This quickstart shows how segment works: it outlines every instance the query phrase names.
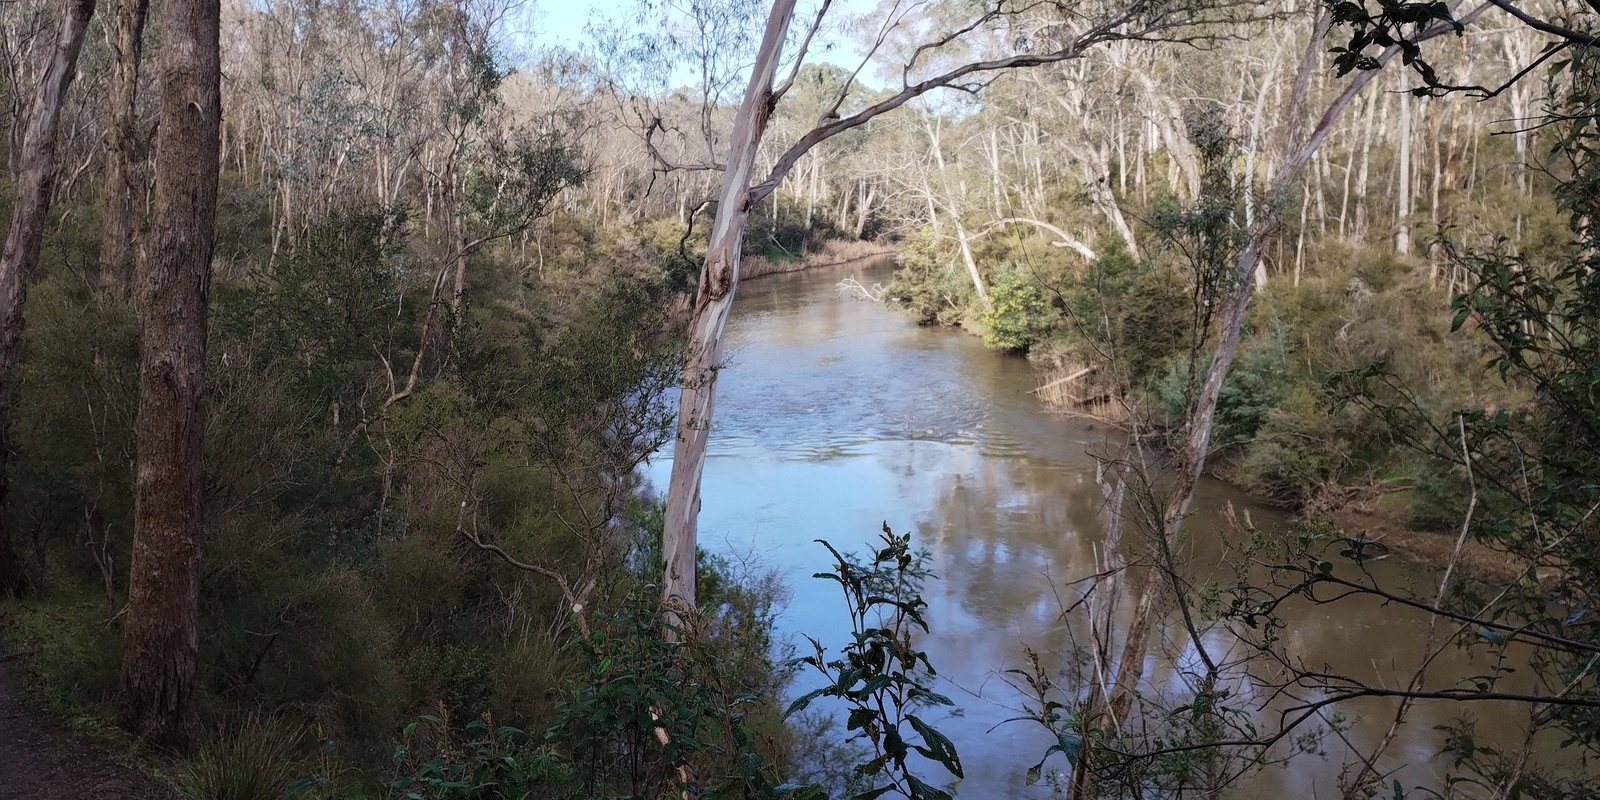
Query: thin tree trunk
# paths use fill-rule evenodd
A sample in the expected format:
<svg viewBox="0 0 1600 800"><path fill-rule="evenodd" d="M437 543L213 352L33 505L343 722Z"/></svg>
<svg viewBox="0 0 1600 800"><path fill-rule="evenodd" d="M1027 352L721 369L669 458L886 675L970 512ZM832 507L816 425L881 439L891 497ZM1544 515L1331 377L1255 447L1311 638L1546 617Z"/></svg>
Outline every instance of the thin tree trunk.
<svg viewBox="0 0 1600 800"><path fill-rule="evenodd" d="M992 302L988 293L970 246L970 237L964 225L959 211L952 205L950 209L953 226L956 232L960 251L976 293L982 305L986 310L992 308Z"/></svg>
<svg viewBox="0 0 1600 800"><path fill-rule="evenodd" d="M854 239L861 240L870 217L870 212L874 201L876 197L877 187L874 185L864 192L857 210L857 216L854 231Z"/></svg>
<svg viewBox="0 0 1600 800"><path fill-rule="evenodd" d="M1135 235L1109 185L1109 154L1104 147L1089 147L1079 154L1083 182L1086 192L1122 239L1129 252L1134 258L1138 258L1140 253Z"/></svg>
<svg viewBox="0 0 1600 800"><path fill-rule="evenodd" d="M1398 170L1396 251L1404 256L1411 252L1410 216L1411 212L1412 100L1408 90L1405 70L1397 72L1399 83Z"/></svg>
<svg viewBox="0 0 1600 800"><path fill-rule="evenodd" d="M993 207L992 209L995 219L1004 216L1002 198L1002 167L997 130L991 129L988 137L990 164L991 191Z"/></svg>
<svg viewBox="0 0 1600 800"><path fill-rule="evenodd" d="M814 218L814 213L817 200L819 165L819 155L817 151L812 151L810 159L810 166L807 189L805 225L806 237L804 241L809 242Z"/></svg>
<svg viewBox="0 0 1600 800"><path fill-rule="evenodd" d="M930 124L924 119L924 128L929 138L930 148L944 188L945 204L957 237L959 249L978 298L985 309L991 308L992 304L970 246L970 236L963 222L960 205L966 194L966 186L963 178L960 183L960 195L953 193L949 184L946 161L943 156L939 124ZM935 213L930 184L930 213Z"/></svg>
<svg viewBox="0 0 1600 800"><path fill-rule="evenodd" d="M1236 260L1233 277L1235 288L1222 311L1218 343L1199 396L1186 424L1186 440L1180 451L1178 472L1162 515L1164 547L1170 550L1175 544L1206 463L1218 399L1240 343L1243 321L1254 289L1251 277L1273 230L1269 214L1250 231L1247 244ZM1112 719L1125 720L1131 709L1135 691L1142 678L1150 633L1156 620L1155 610L1165 589L1165 570L1151 567L1141 580L1133 618L1129 625L1115 682L1105 709ZM1288 149L1269 194L1276 197L1297 178L1354 97L1379 73L1375 70L1359 73L1310 130L1300 146ZM1308 72L1321 37L1314 37L1301 64L1302 77ZM1442 34L1451 26L1436 26L1418 35L1418 41ZM1400 48L1393 47L1378 55L1380 65L1392 60ZM1471 22L1490 6L1486 3L1461 19L1462 24Z"/></svg>
<svg viewBox="0 0 1600 800"><path fill-rule="evenodd" d="M198 652L199 572L203 532L202 505L205 410L203 388L207 336L207 303L214 246L220 154L220 0L164 0L161 10L161 86L151 253L142 275L141 317L143 329L140 359L135 523L119 695L119 722L126 730L156 747L182 752L192 744L196 715L194 686Z"/></svg>
<svg viewBox="0 0 1600 800"><path fill-rule="evenodd" d="M107 160L106 164L105 205L100 251L102 280L109 282L122 294L128 293L134 284L133 270L136 228L133 220L134 182L132 154L135 142L135 115L142 44L149 0L118 0L114 39L114 59L109 88L109 117L106 134Z"/></svg>
<svg viewBox="0 0 1600 800"><path fill-rule="evenodd" d="M40 79L16 156L16 199L0 259L0 512L5 508L15 372L20 356L20 344L26 299L38 265L55 177L55 156L60 115L95 8L95 0L69 0L59 21L52 55ZM0 513L0 594L21 584L21 561Z"/></svg>
<svg viewBox="0 0 1600 800"><path fill-rule="evenodd" d="M743 101L734 121L730 150L690 325L689 353L681 392L676 440L663 531L663 600L667 607L692 611L698 602L696 581L697 527L701 485L723 335L734 298L739 275L742 239L749 212L749 189L759 145L772 112L772 85L797 0L775 0Z"/></svg>
<svg viewBox="0 0 1600 800"><path fill-rule="evenodd" d="M1356 187L1356 195L1355 224L1353 234L1357 239L1365 237L1367 231L1369 182L1370 172L1370 155L1374 133L1378 99L1375 93L1369 96L1362 134L1359 165Z"/></svg>

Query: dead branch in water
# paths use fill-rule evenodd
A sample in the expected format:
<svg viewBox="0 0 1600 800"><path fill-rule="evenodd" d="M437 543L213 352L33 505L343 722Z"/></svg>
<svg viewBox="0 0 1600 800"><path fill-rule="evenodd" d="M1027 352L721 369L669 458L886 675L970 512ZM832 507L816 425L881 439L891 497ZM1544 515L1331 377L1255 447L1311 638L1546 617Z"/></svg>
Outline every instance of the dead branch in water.
<svg viewBox="0 0 1600 800"><path fill-rule="evenodd" d="M875 283L869 288L864 285L857 279L852 276L839 281L836 288L841 296L873 302L882 302L886 289L882 284Z"/></svg>

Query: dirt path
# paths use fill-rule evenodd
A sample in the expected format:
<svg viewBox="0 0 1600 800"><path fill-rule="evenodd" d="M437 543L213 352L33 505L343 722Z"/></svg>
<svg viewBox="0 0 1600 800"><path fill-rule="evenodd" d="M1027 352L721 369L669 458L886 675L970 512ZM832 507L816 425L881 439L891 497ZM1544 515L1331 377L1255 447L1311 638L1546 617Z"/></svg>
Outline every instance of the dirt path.
<svg viewBox="0 0 1600 800"><path fill-rule="evenodd" d="M156 800L159 796L132 772L114 763L105 749L67 731L55 720L24 705L18 695L14 661L0 652L0 800Z"/></svg>

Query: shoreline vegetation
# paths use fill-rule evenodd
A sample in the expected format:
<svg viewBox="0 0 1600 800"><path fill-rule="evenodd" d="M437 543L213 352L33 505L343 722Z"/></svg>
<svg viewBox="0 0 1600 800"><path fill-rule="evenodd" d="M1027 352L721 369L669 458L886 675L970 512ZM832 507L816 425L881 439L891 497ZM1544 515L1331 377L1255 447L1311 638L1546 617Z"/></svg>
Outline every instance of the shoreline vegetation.
<svg viewBox="0 0 1600 800"><path fill-rule="evenodd" d="M1490 582L1516 581L1528 572L1531 563L1498 551L1468 536L1463 540L1459 530L1428 530L1409 524L1411 499L1418 497L1419 488L1388 489L1380 482L1355 476L1350 480L1325 479L1308 493L1303 502L1285 509L1298 524L1331 524L1349 537L1372 539L1428 568L1442 568L1454 558L1465 573ZM1136 415L1147 421L1160 411L1136 396L1119 396L1114 379L1108 378L1103 365L1071 358L1031 359L1038 385L1031 391L1042 407L1051 412L1125 430ZM1240 491L1262 505L1283 507L1282 498L1259 490L1244 472L1241 452L1224 447L1207 470L1208 475ZM953 324L963 332L982 338L991 336L980 317L968 313ZM1000 347L997 357L1021 357L1028 354ZM1551 579L1552 569L1543 566L1536 571L1540 583ZM1446 310L1441 303L1437 312L1442 318Z"/></svg>
<svg viewBox="0 0 1600 800"><path fill-rule="evenodd" d="M1441 568L1454 557L1468 573L1491 581L1514 581L1528 571L1529 563L1499 552L1471 538L1458 543L1459 532L1419 529L1407 525L1407 499L1416 489L1387 490L1375 482L1329 482L1321 485L1302 507L1294 510L1291 518L1301 523L1329 523L1348 536L1373 539L1429 568ZM1031 392L1046 411L1121 428L1126 425L1133 414L1147 414L1149 409L1127 407L1115 399L1115 388L1096 364L1069 360L1033 365L1038 385ZM743 259L742 279L748 280L901 255L899 249L874 242L829 239L807 254L752 255ZM1278 498L1256 491L1241 473L1238 454L1223 454L1207 471L1210 476L1239 490L1264 506L1276 505ZM967 314L955 326L967 334L983 338L988 334L981 320ZM996 357L1021 357L1017 352L999 352ZM1537 571L1543 581L1548 569Z"/></svg>
<svg viewBox="0 0 1600 800"><path fill-rule="evenodd" d="M741 280L753 280L774 275L795 273L806 270L845 265L856 262L893 256L897 250L892 246L876 241L837 239L827 239L814 249L801 253L792 253L773 247L761 254L745 256L741 261Z"/></svg>

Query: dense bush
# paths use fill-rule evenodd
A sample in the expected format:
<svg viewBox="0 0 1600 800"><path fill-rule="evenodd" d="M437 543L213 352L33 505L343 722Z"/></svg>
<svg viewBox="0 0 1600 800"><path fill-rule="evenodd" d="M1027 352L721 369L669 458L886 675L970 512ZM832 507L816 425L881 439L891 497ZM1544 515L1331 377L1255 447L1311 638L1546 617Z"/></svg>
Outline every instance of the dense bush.
<svg viewBox="0 0 1600 800"><path fill-rule="evenodd" d="M668 435L680 350L668 321L667 275L645 246L605 240L570 219L550 224L537 269L523 269L512 250L479 252L468 262L469 298L457 312L430 296L442 257L403 215L385 209L351 208L329 215L273 258L245 243L222 241L219 250L261 255L232 262L216 274L209 363L206 516L199 688L205 756L224 763L251 712L269 709L277 726L318 733L295 746L309 758L328 742L323 771L349 784L377 787L390 775L392 744L404 721L440 708L464 721L486 712L515 723L538 725L554 712L549 689L583 668L583 653L563 648L572 635L569 601L553 574L576 586L613 574L632 546L613 523L638 490L633 468ZM19 381L10 521L24 531L28 571L43 594L0 606L12 643L35 652L26 673L41 695L79 717L107 717L117 670L116 611L122 603L130 533L136 325L128 304L78 276L59 249L72 242L63 235L48 259L28 310L27 363ZM518 569L470 543L473 536L540 565L549 576Z"/></svg>
<svg viewBox="0 0 1600 800"><path fill-rule="evenodd" d="M909 314L919 325L958 324L967 312L969 297L974 297L970 282L964 275L958 275L948 252L942 247L930 229L924 229L904 242L896 257L897 268L884 296L888 302Z"/></svg>
<svg viewBox="0 0 1600 800"><path fill-rule="evenodd" d="M1057 325L1060 316L1041 287L1038 280L1029 269L1008 263L993 273L988 290L993 304L981 314L984 343L990 348L1024 353L1047 337Z"/></svg>

